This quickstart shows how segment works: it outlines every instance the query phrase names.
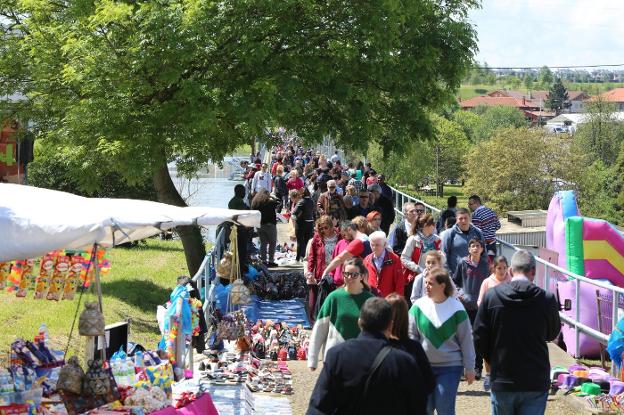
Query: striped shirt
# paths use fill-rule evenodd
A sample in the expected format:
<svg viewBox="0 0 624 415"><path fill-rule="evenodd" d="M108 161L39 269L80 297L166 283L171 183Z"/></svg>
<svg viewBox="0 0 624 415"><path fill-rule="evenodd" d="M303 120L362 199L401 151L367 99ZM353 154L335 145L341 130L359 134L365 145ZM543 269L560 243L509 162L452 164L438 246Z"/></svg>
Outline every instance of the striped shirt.
<svg viewBox="0 0 624 415"><path fill-rule="evenodd" d="M481 204L474 212L472 218L472 224L481 230L484 239L486 243L492 243L495 239L495 232L502 227L497 216L493 210Z"/></svg>

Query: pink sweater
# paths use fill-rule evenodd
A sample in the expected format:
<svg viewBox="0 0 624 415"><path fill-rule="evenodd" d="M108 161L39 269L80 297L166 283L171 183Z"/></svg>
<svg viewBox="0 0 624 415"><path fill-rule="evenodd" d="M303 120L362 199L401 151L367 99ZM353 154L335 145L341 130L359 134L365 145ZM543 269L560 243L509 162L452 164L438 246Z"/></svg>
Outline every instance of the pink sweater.
<svg viewBox="0 0 624 415"><path fill-rule="evenodd" d="M350 241L344 239L340 239L334 249L332 258L334 258L346 249ZM335 285L338 287L342 286L344 283L344 279L342 276L342 264L334 270L333 277Z"/></svg>
<svg viewBox="0 0 624 415"><path fill-rule="evenodd" d="M491 275L486 279L482 282L477 303L479 306L487 291L492 288L502 283L507 283L511 281L511 276L506 272L504 281L499 281L494 274Z"/></svg>

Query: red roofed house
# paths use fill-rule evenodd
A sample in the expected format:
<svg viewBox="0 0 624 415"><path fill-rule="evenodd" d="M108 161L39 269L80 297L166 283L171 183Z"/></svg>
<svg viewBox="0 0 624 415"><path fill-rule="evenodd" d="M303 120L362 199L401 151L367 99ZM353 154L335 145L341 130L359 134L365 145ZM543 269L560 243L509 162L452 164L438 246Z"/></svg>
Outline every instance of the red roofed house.
<svg viewBox="0 0 624 415"><path fill-rule="evenodd" d="M488 96L498 97L499 96L506 96L520 99L523 98L530 100L540 107L539 108L543 110L546 106L546 102L548 97L549 91L531 91L527 94L518 91L506 90L497 90L488 94ZM568 91L568 98L571 105L569 108L561 112L566 113L577 113L584 112L584 102L590 98L584 91Z"/></svg>
<svg viewBox="0 0 624 415"><path fill-rule="evenodd" d="M479 96L458 102L463 110L471 110L479 106L509 106L514 107L523 112L526 118L533 124L537 124L542 122L555 116L554 112L547 112L536 102L525 97L519 97L504 96L500 95L496 96L484 95L486 96Z"/></svg>
<svg viewBox="0 0 624 415"><path fill-rule="evenodd" d="M616 88L599 95L592 99L596 100L601 99L605 101L615 103L616 107L615 111L624 111L624 88Z"/></svg>

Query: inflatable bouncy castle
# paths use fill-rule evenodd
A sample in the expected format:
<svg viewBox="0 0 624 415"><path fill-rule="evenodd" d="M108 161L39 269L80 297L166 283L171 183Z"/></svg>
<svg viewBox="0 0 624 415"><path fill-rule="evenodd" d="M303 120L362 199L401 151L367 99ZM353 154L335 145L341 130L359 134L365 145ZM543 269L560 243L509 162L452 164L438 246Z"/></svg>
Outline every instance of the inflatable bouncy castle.
<svg viewBox="0 0 624 415"><path fill-rule="evenodd" d="M556 192L550 204L547 219L547 248L558 253L558 265L574 273L624 288L624 235L607 221L582 217L579 212L573 191ZM601 298L611 308L612 300L610 292L587 283L580 283L580 292L576 293L575 281L560 280L557 285L561 303L568 299L572 300L572 310L564 312L572 318L576 315L575 304L576 295L580 296L580 316L581 323L598 330L597 289ZM596 357L600 352L600 346L596 340L581 334L579 340L579 357ZM574 355L576 350L576 338L574 328L564 324L562 331L564 341L570 354ZM602 331L608 335L611 331L610 319L603 319ZM611 310L603 310L604 315L611 316ZM621 299L619 307L624 309L624 299Z"/></svg>

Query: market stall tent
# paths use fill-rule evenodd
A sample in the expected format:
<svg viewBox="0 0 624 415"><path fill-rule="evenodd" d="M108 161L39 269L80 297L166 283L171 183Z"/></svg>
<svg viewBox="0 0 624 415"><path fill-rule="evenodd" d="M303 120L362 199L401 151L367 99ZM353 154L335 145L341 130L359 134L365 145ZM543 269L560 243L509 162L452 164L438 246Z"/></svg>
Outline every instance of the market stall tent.
<svg viewBox="0 0 624 415"><path fill-rule="evenodd" d="M97 244L106 248L123 243L143 239L178 226L195 224L201 226L217 225L226 221L233 221L246 226L260 226L260 212L249 210L235 210L207 207L178 207L161 203L140 200L124 199L88 198L64 192L21 185L9 184L0 184L0 262L38 257L55 250L64 249L82 250Z"/></svg>

